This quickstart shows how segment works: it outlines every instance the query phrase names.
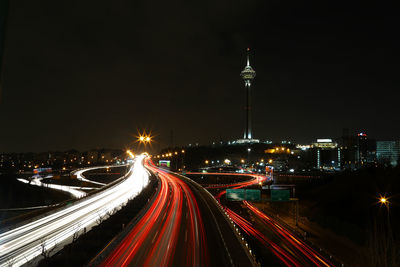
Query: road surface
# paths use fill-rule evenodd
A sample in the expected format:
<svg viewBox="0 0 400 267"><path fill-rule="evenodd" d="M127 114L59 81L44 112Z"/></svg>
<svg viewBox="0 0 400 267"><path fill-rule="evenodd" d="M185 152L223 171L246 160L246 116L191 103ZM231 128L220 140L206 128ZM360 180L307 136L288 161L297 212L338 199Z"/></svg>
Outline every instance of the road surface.
<svg viewBox="0 0 400 267"><path fill-rule="evenodd" d="M253 237L272 252L279 260L282 265L291 266L333 266L335 265L307 244L299 237L290 230L271 217L259 210L249 201L242 201L243 205L252 215L255 219L255 223L250 222L231 209L224 205L224 209L237 226L241 228L247 235ZM208 185L207 188L225 189L230 188L237 189L261 183L269 179L265 176L246 174L251 178L247 181L224 185ZM225 173L193 173L191 174L212 175L226 175L243 176L243 174ZM214 197L223 205L226 201L221 201L226 193L226 190L222 190Z"/></svg>
<svg viewBox="0 0 400 267"><path fill-rule="evenodd" d="M118 244L111 244L90 263L97 266L101 259L101 266L235 266L253 266L253 260L247 251L213 197L203 188L189 179L157 168L148 159L145 166L159 177L160 185L157 194L145 213L129 231L122 239L118 239Z"/></svg>

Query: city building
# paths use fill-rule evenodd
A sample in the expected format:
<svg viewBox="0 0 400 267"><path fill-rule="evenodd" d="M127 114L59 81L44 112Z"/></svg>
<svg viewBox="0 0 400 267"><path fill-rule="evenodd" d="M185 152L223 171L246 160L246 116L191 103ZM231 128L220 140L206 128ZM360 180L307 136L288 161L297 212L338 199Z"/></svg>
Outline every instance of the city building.
<svg viewBox="0 0 400 267"><path fill-rule="evenodd" d="M376 146L376 154L378 162L389 165L393 166L397 166L399 164L400 154L400 141L377 141Z"/></svg>
<svg viewBox="0 0 400 267"><path fill-rule="evenodd" d="M341 152L341 169L349 169L353 170L358 169L367 165L376 165L376 140L369 138L365 132L361 132L350 134L348 129L343 129L342 137L338 141L340 146Z"/></svg>
<svg viewBox="0 0 400 267"><path fill-rule="evenodd" d="M375 163L376 159L376 141L373 139L368 139L367 134L362 132L357 134L357 145L355 157L355 161L358 168L362 167L366 164L370 164Z"/></svg>
<svg viewBox="0 0 400 267"><path fill-rule="evenodd" d="M317 141L312 144L310 149L312 150L314 156L315 162L314 166L318 169L327 170L337 170L341 169L341 150L337 143L330 139L317 139Z"/></svg>

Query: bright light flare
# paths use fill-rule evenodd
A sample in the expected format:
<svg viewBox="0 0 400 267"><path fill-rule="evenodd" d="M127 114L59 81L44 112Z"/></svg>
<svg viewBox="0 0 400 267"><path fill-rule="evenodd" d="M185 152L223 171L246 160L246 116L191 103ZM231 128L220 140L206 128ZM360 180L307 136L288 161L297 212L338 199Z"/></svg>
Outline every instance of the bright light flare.
<svg viewBox="0 0 400 267"><path fill-rule="evenodd" d="M389 200L388 196L387 198L386 195L380 195L378 199L381 206L384 205L388 207L390 203Z"/></svg>
<svg viewBox="0 0 400 267"><path fill-rule="evenodd" d="M150 144L152 142L153 138L150 133L148 134L144 131L143 133L139 133L137 137L137 142L138 142L145 145L148 144Z"/></svg>

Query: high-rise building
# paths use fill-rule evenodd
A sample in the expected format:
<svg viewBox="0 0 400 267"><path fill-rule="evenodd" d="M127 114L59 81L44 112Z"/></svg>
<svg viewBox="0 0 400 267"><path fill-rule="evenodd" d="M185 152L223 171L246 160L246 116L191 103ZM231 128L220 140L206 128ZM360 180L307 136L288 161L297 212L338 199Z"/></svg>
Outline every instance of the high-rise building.
<svg viewBox="0 0 400 267"><path fill-rule="evenodd" d="M400 156L400 141L377 141L376 146L376 154L378 162L385 164L389 164L393 166L397 166L399 164Z"/></svg>
<svg viewBox="0 0 400 267"><path fill-rule="evenodd" d="M342 136L340 140L341 158L341 168L344 169L355 169L356 165L357 142L357 141L354 135L350 134L350 132L348 128L344 128L343 131Z"/></svg>
<svg viewBox="0 0 400 267"><path fill-rule="evenodd" d="M368 163L375 163L376 155L376 142L374 139L370 139L368 138L366 133L365 132L361 132L357 134L357 143L356 156L355 160L357 164L357 167L361 167Z"/></svg>
<svg viewBox="0 0 400 267"><path fill-rule="evenodd" d="M240 75L244 81L246 90L246 104L245 108L246 112L246 124L244 134L244 139L251 140L252 138L251 116L251 83L254 78L255 78L256 74L256 73L250 65L249 54L250 50L248 47L247 52L247 64L243 70Z"/></svg>
<svg viewBox="0 0 400 267"><path fill-rule="evenodd" d="M315 165L314 165L317 169L332 170L337 170L341 168L341 150L337 143L330 139L317 139L317 141L311 145L311 150L315 156Z"/></svg>

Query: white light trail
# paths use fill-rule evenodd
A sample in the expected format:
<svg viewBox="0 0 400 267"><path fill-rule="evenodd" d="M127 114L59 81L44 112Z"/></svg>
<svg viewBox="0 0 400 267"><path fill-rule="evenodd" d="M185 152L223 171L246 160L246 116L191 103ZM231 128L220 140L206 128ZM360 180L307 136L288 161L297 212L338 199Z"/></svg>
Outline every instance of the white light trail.
<svg viewBox="0 0 400 267"><path fill-rule="evenodd" d="M64 191L70 193L73 197L77 198L81 198L87 195L86 193L82 191L77 189L77 187L75 187L64 185L53 184L47 183L43 183L37 178L32 179L31 182L25 179L20 178L16 180L18 180L21 182L31 184L29 185L34 185L38 186L45 187L57 190Z"/></svg>
<svg viewBox="0 0 400 267"><path fill-rule="evenodd" d="M82 199L71 205L57 211L50 215L46 216L4 233L0 234L0 266L8 266L11 261L14 266L20 266L32 260L41 255L43 243L47 250L51 250L57 243L57 247L61 249L66 244L71 242L73 234L86 228L86 232L99 222L99 218L105 219L114 209L122 207L128 200L139 194L149 181L149 175L142 163L144 156L139 156L130 170L127 176L124 180L113 186L95 194Z"/></svg>
<svg viewBox="0 0 400 267"><path fill-rule="evenodd" d="M72 174L77 176L77 179L82 181L91 183L104 186L107 184L99 182L98 182L90 180L84 177L82 174L84 172L92 170L104 168L114 167L116 166L103 166L101 167L96 167L81 169L74 172Z"/></svg>

